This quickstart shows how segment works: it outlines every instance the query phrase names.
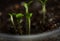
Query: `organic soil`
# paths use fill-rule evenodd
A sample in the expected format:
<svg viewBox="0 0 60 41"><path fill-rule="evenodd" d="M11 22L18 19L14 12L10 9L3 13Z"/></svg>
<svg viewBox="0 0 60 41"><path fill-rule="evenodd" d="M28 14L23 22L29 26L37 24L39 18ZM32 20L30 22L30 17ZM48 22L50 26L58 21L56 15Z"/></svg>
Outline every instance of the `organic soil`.
<svg viewBox="0 0 60 41"><path fill-rule="evenodd" d="M30 5L29 8L29 12L32 12L33 14L33 15L31 19L31 32L29 33L34 34L36 34L46 32L51 31L60 27L60 1L59 3L60 0L48 0L46 5L47 11L45 16L46 16L45 20L45 24L43 26L42 22L43 16L42 18L43 15L41 9L42 11L41 4L41 3L37 1L33 1ZM22 1L18 2L20 1L6 1L6 3L2 1L1 0L0 11L0 32L3 33L16 34L20 34L18 31L17 27L16 29L16 33L13 27L12 28L12 24L11 26L9 20L9 15L7 14L15 12L13 13L21 13L25 14L25 8L22 6L21 5ZM21 28L24 35L26 34L26 28L25 23L27 23L23 21L25 21L24 18L24 16L21 23ZM17 22L15 23L17 24ZM24 2L25 2L25 1L24 0ZM16 26L17 26L18 25L16 25Z"/></svg>

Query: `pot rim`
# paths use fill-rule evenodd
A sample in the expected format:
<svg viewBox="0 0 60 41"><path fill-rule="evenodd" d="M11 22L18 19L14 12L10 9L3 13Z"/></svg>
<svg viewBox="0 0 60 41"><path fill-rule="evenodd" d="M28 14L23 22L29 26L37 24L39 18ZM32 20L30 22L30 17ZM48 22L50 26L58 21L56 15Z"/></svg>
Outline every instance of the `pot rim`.
<svg viewBox="0 0 60 41"><path fill-rule="evenodd" d="M43 39L41 38L53 37L51 36L60 34L60 26L59 28L52 31L42 33L33 35L20 35L22 36L18 35L13 35L2 33L0 33L0 38L8 39L12 40L10 39L19 39L17 40L24 39L34 39L38 38Z"/></svg>

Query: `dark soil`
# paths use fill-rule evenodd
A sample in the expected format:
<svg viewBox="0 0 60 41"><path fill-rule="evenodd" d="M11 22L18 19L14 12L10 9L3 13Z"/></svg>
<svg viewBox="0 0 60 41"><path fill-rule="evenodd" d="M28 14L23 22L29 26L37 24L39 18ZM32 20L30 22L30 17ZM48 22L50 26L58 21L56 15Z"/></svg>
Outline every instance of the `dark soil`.
<svg viewBox="0 0 60 41"><path fill-rule="evenodd" d="M60 27L60 0L48 0L47 4L46 4L47 11L45 16L47 17L45 18L45 24L44 25L42 24L42 20L43 19L42 16L43 16L42 12L41 12L41 4L39 2L35 1L31 3L29 8L29 12L32 12L33 14L32 18L31 18L31 34L38 34L38 33L42 33L42 32L48 32L48 31L51 31ZM19 34L18 29L16 28L16 33L13 27L12 27L12 25L11 26L9 21L9 16L8 13L13 13L14 12L14 13L22 13L25 14L25 10L23 6L21 6L21 4L23 1L19 1L19 0L17 1L16 0L13 0L13 1L11 0L4 2L4 0L3 1L0 1L1 3L0 3L0 31L1 33L9 33L9 34ZM24 22L25 20L24 20L24 16L22 20L23 20L21 24L21 27L23 34L26 34L26 27L25 27L25 22ZM28 2L28 1L24 1L24 2ZM16 24L17 24L17 23ZM17 25L16 26L17 26Z"/></svg>

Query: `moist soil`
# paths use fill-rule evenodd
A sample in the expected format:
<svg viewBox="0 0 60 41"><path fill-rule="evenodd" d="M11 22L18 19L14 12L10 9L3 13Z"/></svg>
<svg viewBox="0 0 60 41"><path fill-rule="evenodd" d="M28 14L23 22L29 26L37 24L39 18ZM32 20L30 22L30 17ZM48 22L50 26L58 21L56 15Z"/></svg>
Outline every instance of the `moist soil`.
<svg viewBox="0 0 60 41"><path fill-rule="evenodd" d="M29 12L31 13L31 12L33 13L33 16L31 17L31 31L30 34L38 34L38 33L43 33L44 32L52 31L52 30L57 29L60 27L60 0L49 0L47 1L46 8L47 11L46 11L46 14L45 14L45 24L42 23L42 19L43 19L43 14L41 10L42 10L41 3L37 1L35 1L33 0L33 2L30 4L30 6L29 6ZM8 15L9 13L22 13L25 14L25 8L23 6L21 6L21 4L22 2L30 2L30 1L24 1L25 0L19 1L19 0L16 1L16 0L13 0L13 1L12 0L9 0L10 1L6 0L6 2L4 0L2 1L2 0L0 1L1 3L0 3L0 31L1 33L8 33L8 34L13 34L14 35L14 34L19 34L20 35L20 33L19 32L17 26L18 25L16 21L16 19L14 19L15 20L15 24L16 24L16 30L15 31L12 25L10 25L10 21L9 21L9 15ZM24 36L26 34L26 26L25 23L27 23L25 22L25 17L23 17L20 27L22 30ZM16 31L16 32L15 32Z"/></svg>

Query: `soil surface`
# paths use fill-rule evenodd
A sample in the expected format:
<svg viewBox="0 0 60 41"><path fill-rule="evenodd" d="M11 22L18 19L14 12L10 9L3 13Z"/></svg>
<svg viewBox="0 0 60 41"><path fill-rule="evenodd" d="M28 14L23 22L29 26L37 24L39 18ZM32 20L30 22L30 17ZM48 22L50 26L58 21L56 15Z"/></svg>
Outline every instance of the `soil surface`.
<svg viewBox="0 0 60 41"><path fill-rule="evenodd" d="M41 3L37 1L33 1L30 5L29 8L29 12L32 12L33 14L32 18L31 19L31 32L29 33L34 34L36 34L46 32L51 31L60 27L60 0L48 0L46 6L47 11L45 16L46 18L45 19L45 23L43 26L42 22L43 16L42 18L43 15L41 9L42 11L41 4ZM4 0L1 0L0 3L1 1L0 6L0 32L3 33L16 34L20 34L17 28L16 29L16 33L13 27L12 28L12 24L11 26L9 20L9 15L7 14L12 13L21 13L25 14L25 8L22 6L21 5L22 2L30 2L28 1L24 1L25 0L21 1L17 0L19 1L13 0L7 0L9 1L5 0L7 1L5 3ZM24 16L21 23L21 26L20 26L22 30L23 34L26 34L26 27L25 23L26 23L24 19ZM17 22L15 21L16 22L16 26L17 26ZM15 20L16 20L16 19L15 18Z"/></svg>

